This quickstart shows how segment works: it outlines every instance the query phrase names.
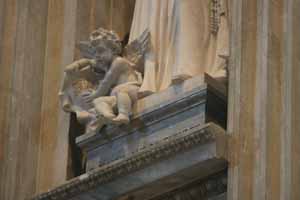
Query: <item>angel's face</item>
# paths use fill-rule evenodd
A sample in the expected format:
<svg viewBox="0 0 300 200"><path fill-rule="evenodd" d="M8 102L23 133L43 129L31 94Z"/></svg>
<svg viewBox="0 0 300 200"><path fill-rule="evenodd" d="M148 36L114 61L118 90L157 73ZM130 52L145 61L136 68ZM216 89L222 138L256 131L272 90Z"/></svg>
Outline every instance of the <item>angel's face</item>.
<svg viewBox="0 0 300 200"><path fill-rule="evenodd" d="M95 68L96 72L98 69L99 71L101 70L106 72L110 66L114 58L114 56L113 51L109 48L108 48L104 45L98 45L96 49L96 53L95 57L96 63Z"/></svg>

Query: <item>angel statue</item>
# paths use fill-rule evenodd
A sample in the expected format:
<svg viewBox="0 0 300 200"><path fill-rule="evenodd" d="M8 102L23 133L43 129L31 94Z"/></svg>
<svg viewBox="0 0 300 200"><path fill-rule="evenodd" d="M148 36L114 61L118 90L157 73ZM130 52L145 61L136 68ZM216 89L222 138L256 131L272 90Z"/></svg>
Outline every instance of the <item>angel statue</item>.
<svg viewBox="0 0 300 200"><path fill-rule="evenodd" d="M88 41L83 41L78 44L81 54L83 58L78 60L67 66L64 71L64 78L63 85L59 94L61 103L64 111L76 113L77 118L80 123L84 124L86 128L85 133L97 133L105 124L126 124L130 121L129 116L131 112L133 103L138 99L138 95L139 89L142 83L143 61L143 57L149 46L150 35L148 30L145 30L138 38L134 40L123 49L122 42L116 33L102 28L100 28L92 32Z"/></svg>

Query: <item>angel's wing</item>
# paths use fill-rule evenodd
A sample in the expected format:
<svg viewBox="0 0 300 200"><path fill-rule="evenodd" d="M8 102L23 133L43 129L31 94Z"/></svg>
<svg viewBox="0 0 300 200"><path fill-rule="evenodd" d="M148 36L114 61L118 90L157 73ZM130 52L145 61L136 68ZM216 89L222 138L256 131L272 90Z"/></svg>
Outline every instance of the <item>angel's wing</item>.
<svg viewBox="0 0 300 200"><path fill-rule="evenodd" d="M127 45L124 49L124 51L123 56L135 66L137 66L143 59L143 57L149 46L150 42L150 33L148 29L146 29L140 36Z"/></svg>
<svg viewBox="0 0 300 200"><path fill-rule="evenodd" d="M81 42L77 43L77 47L80 51L81 56L84 58L90 59L94 59L95 58L96 50L94 47L93 48L89 41L79 41Z"/></svg>

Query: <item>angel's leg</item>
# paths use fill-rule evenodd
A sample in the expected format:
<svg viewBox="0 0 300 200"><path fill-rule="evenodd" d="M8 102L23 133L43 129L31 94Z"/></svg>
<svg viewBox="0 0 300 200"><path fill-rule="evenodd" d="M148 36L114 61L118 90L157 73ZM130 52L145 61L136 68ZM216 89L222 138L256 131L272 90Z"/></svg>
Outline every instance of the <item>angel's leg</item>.
<svg viewBox="0 0 300 200"><path fill-rule="evenodd" d="M134 84L122 84L113 89L112 94L113 95L117 97L118 116L112 120L116 123L122 124L126 124L129 123L129 115L131 112L133 103L137 100L137 96L139 88L140 87Z"/></svg>
<svg viewBox="0 0 300 200"><path fill-rule="evenodd" d="M75 112L76 114L77 121L81 124L86 124L94 118L95 118L95 115L94 114L87 111L83 111L85 110L81 111L77 111Z"/></svg>
<svg viewBox="0 0 300 200"><path fill-rule="evenodd" d="M102 121L101 117L97 117L97 113L96 113L95 109L90 109L92 110L84 111L76 111L77 119L79 122L80 123L85 125L85 133L91 133L95 134L105 125L103 119Z"/></svg>
<svg viewBox="0 0 300 200"><path fill-rule="evenodd" d="M118 116L117 117L113 119L113 123L114 122L118 124L128 124L129 122L129 114L132 108L132 102L128 94L129 93L123 92L119 92L116 94L117 98L118 114Z"/></svg>
<svg viewBox="0 0 300 200"><path fill-rule="evenodd" d="M93 101L94 107L95 105L96 112L104 117L104 119L111 120L116 117L113 110L115 108L116 104L116 97L114 96L104 96L106 97L101 97L97 98Z"/></svg>
<svg viewBox="0 0 300 200"><path fill-rule="evenodd" d="M91 120L88 124L87 122L86 127L85 133L91 134L89 133L97 134L105 124L103 119L100 118L102 117Z"/></svg>

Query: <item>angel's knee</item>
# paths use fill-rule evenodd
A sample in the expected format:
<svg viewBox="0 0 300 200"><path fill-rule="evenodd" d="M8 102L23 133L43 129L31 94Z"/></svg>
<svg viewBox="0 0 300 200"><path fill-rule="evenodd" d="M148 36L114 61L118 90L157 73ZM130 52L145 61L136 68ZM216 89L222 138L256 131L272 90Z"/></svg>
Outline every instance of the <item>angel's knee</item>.
<svg viewBox="0 0 300 200"><path fill-rule="evenodd" d="M102 96L104 97L99 97L93 100L93 104L95 105L101 103L105 103L111 105L113 107L116 103L116 97L114 96Z"/></svg>

